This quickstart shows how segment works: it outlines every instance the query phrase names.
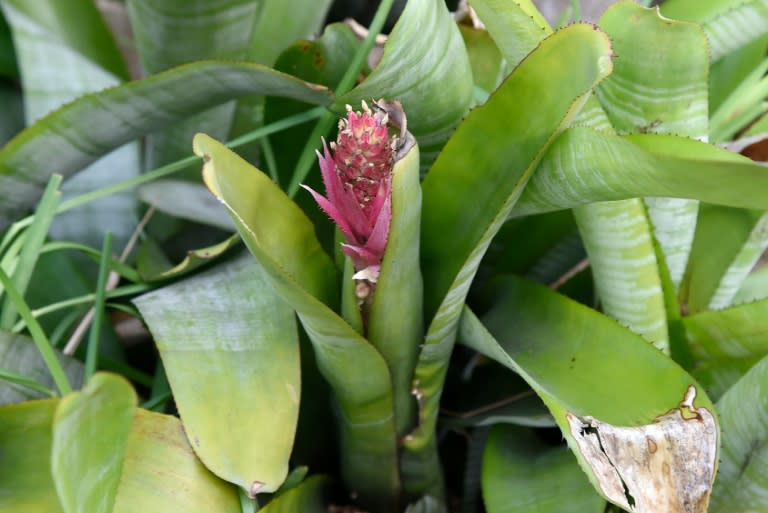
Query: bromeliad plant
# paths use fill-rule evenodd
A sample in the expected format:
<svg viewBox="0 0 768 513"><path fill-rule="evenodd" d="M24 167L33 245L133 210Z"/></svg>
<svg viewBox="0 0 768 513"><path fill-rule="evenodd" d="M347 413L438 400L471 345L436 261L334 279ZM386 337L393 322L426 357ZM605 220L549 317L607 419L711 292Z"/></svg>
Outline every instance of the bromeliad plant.
<svg viewBox="0 0 768 513"><path fill-rule="evenodd" d="M127 1L142 66L149 76L84 96L35 122L0 149L0 220L6 229L0 247L2 375L9 383L0 412L0 510L17 512L214 511L489 511L605 511L607 507L646 513L748 512L768 508L762 448L768 438L768 341L765 267L750 273L767 246L768 173L763 165L724 148L760 140L768 118L764 111L768 4L763 0L666 1L658 12L624 0L608 9L597 25L577 23L553 31L530 2L472 1L473 14L458 24L440 0L408 1L372 71L362 64L392 2L385 1L362 44L348 25L329 24L317 41L290 42L321 27L328 2L223 2L205 13L188 13L182 2ZM14 35L24 87L44 91L31 50L42 48L29 29L66 41L68 52L120 83L126 68L91 2L83 0L71 20L54 2L0 1ZM133 263L113 260L109 235L102 250L45 239L53 217L102 195L143 184L138 196L171 217L152 227ZM144 160L160 165L179 157L172 144L204 129L192 140L195 156L59 204L59 175L70 176L112 149L152 132L146 155L134 144L107 157L130 167ZM144 321L161 358L152 377L129 366L102 325L107 304ZM61 252L65 247L100 256L96 292L84 300L59 297L30 310L41 290L55 298L46 270L78 267ZM180 217L220 227L222 243L196 251L175 267L167 263L160 234L178 228ZM72 327L44 316L85 302L96 306L90 339L80 358L58 354L56 341ZM104 227L85 231L82 213L51 232L86 241ZM95 22L89 33L113 44L95 50L73 35L85 13ZM198 162L202 158L204 183L156 180ZM271 15L294 13L296 24L270 32ZM106 292L109 270L131 284ZM135 223L116 202L115 228ZM204 54L214 41L240 41L214 54ZM49 394L49 399L19 402L20 385L30 397ZM177 27L205 25L192 39ZM212 59L160 70L203 55ZM218 141L229 137L245 159ZM34 217L16 219L37 201ZM111 367L132 381L101 371ZM37 259L42 249L58 257Z"/></svg>

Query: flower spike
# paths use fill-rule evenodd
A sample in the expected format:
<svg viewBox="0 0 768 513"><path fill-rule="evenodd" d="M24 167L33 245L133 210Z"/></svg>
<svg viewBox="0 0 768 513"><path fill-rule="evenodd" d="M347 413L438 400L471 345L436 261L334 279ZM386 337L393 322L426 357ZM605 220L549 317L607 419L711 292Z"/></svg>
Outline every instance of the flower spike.
<svg viewBox="0 0 768 513"><path fill-rule="evenodd" d="M379 102L375 102L373 111L363 100L362 111L356 112L347 104L347 116L339 121L339 132L336 140L328 145L323 140L323 153L317 152L326 195L325 197L304 185L323 211L336 223L346 240L341 250L352 259L356 273L354 279L367 281L371 286L376 282L386 246L392 214L391 209L391 176L399 137L389 134L389 115L386 109L381 108Z"/></svg>

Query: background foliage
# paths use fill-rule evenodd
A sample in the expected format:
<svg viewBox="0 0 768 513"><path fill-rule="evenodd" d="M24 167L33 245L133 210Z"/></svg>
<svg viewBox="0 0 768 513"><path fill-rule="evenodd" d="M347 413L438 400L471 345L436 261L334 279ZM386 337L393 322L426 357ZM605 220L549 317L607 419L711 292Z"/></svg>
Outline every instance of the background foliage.
<svg viewBox="0 0 768 513"><path fill-rule="evenodd" d="M709 511L740 512L767 509L764 445L767 437L768 280L762 257L767 247L768 176L765 172L767 0L667 0L658 9L627 0L614 3L595 24L579 23L580 2L572 2L552 26L530 1L473 0L472 12L441 0L383 1L376 10L345 2L290 0L184 1L0 0L0 284L0 510L17 512L328 511L329 503L369 511L606 511L606 492L568 425L568 415L589 416L617 426L643 426L678 406L689 384L697 388L696 406L718 414L720 464ZM314 151L332 138L343 109L378 97L401 101L415 144L393 168L393 214L388 245L367 325L362 321L336 230L299 184L322 190ZM335 20L357 15L371 30ZM625 490L628 496L652 495L649 488ZM386 27L386 43L374 39Z"/></svg>

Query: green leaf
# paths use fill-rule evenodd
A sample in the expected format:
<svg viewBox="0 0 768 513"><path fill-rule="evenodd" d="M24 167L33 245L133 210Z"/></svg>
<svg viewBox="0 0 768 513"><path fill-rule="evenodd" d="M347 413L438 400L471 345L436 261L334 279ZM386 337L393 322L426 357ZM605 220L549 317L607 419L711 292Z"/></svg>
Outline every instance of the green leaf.
<svg viewBox="0 0 768 513"><path fill-rule="evenodd" d="M350 92L339 97L333 106L340 111L345 104L359 105L360 101L383 97L400 101L408 117L408 130L416 136L422 149L444 142L468 109L473 95L472 71L460 33L443 0L423 0L418 2L408 2L397 23L389 35L381 60L369 76ZM430 155L421 155L431 161Z"/></svg>
<svg viewBox="0 0 768 513"><path fill-rule="evenodd" d="M487 31L461 24L459 26L469 58L472 69L473 79L476 88L480 88L487 95L497 87L503 77L504 67L504 59Z"/></svg>
<svg viewBox="0 0 768 513"><path fill-rule="evenodd" d="M421 395L421 426L406 442L404 447L415 456L429 450L441 391L463 303L481 259L492 239L506 219L546 148L575 115L593 88L612 68L610 43L607 36L590 25L577 24L557 32L541 44L506 80L486 104L472 111L459 126L423 182L422 243L422 269L424 274L426 319L433 316L415 374L415 384ZM425 481L437 479L437 471L422 469ZM554 83L562 87L549 87Z"/></svg>
<svg viewBox="0 0 768 513"><path fill-rule="evenodd" d="M768 353L768 299L716 311L704 311L690 316L682 317L694 353L700 358L711 359L761 357Z"/></svg>
<svg viewBox="0 0 768 513"><path fill-rule="evenodd" d="M146 133L158 130L187 115L234 98L252 94L267 94L290 97L317 104L329 103L328 93L324 88L306 83L284 74L253 64L204 61L178 67L151 77L85 96L50 114L21 133L0 150L0 187L5 193L5 200L0 207L0 229L4 228L20 213L35 203L42 191L41 184L54 172L68 177L107 152ZM122 123L114 123L117 116Z"/></svg>
<svg viewBox="0 0 768 513"><path fill-rule="evenodd" d="M692 378L672 360L608 317L539 285L521 278L509 276L497 281L498 295L494 307L482 317L482 325L470 310L465 308L460 329L460 341L517 372L540 394L552 410L551 398L556 399L559 406L553 413L557 422L562 426L562 408L580 415L587 414L616 425L635 425L648 423L679 403ZM698 399L701 406L711 408L711 403L700 389ZM622 407L617 408L610 398L622 397ZM574 333L588 333L589 337L573 336Z"/></svg>
<svg viewBox="0 0 768 513"><path fill-rule="evenodd" d="M423 335L423 286L419 258L420 241L421 197L419 166L419 147L415 145L396 162L392 171L392 215L386 248L371 307L368 329L368 338L387 362L392 380L397 436L405 436L413 427L415 416L414 400L411 392L413 373Z"/></svg>
<svg viewBox="0 0 768 513"><path fill-rule="evenodd" d="M95 4L88 0L71 0L66 5L60 2L42 2L33 4L16 0L5 0L4 6L11 26L18 55L23 88L26 119L29 125L55 109L85 94L117 85L128 77L121 55L110 32ZM51 232L54 238L73 240L95 246L100 245L103 233L108 230L115 235L119 248L128 241L136 222L136 198L128 191L124 191L106 200L102 200L66 213L54 222ZM138 176L140 170L139 145L131 144L120 148L82 171L77 177L65 182L62 188L66 200L82 192L98 189L113 182Z"/></svg>
<svg viewBox="0 0 768 513"><path fill-rule="evenodd" d="M184 434L185 426L175 417L137 409L128 440L119 488L113 513L166 513L173 512L196 513L240 513L237 491L235 487L219 479L207 470L196 456Z"/></svg>
<svg viewBox="0 0 768 513"><path fill-rule="evenodd" d="M768 209L768 198L760 192L768 190L768 175L762 166L744 157L705 143L668 135L642 134L620 137L586 128L569 128L552 144L511 213L515 217L553 211L599 201L612 201L637 197L658 196L696 199L715 204L744 208Z"/></svg>
<svg viewBox="0 0 768 513"><path fill-rule="evenodd" d="M337 304L336 273L332 261L323 251L314 235L313 227L301 210L266 176L210 137L200 134L194 140L195 152L206 161L203 172L206 185L228 208L247 246L265 270L274 289L297 313L314 346L319 369L333 389L341 411L340 418L343 477L352 491L358 493L362 502L380 509L392 502L398 493L397 459L393 411L391 380L385 361L369 342L363 338L329 307Z"/></svg>
<svg viewBox="0 0 768 513"><path fill-rule="evenodd" d="M578 110L587 94L611 69L611 53L607 37L589 25L579 24L555 33L520 65L486 104L473 110L457 130L424 180L424 207L422 227L423 265L427 287L427 311L432 315L448 292L470 255L479 257L498 228L497 224L505 219L498 214L510 209L548 145ZM568 89L539 87L541 83L558 83L568 75ZM570 64L554 72L548 64L555 59ZM473 202L466 202L466 191L473 191ZM522 137L526 137L515 144L508 143ZM453 237L445 237L444 233L455 233Z"/></svg>
<svg viewBox="0 0 768 513"><path fill-rule="evenodd" d="M683 135L700 140L707 136L707 75L709 66L706 37L701 28L694 23L674 21L661 17L657 10L642 8L630 0L613 4L600 19L600 27L611 37L615 52L622 57L616 60L614 72L598 87L596 93L617 132L665 133Z"/></svg>
<svg viewBox="0 0 768 513"><path fill-rule="evenodd" d="M187 0L166 0L160 3L149 0L130 0L127 5L139 59L146 74L150 75L176 66L203 59L217 59L229 61L240 61L245 60L254 24L262 3L245 0L216 0L191 5ZM155 167L175 161L188 155L188 141L198 132L202 131L222 139L227 137L235 110L235 102L230 102L193 115L159 133L151 134L148 152L148 166Z"/></svg>
<svg viewBox="0 0 768 513"><path fill-rule="evenodd" d="M765 419L768 415L768 356L758 363L718 401L717 405L720 415L723 434L719 477L715 484L710 511L714 513L744 513L763 510L768 507L768 501L766 493L768 489L768 473L765 465L768 460L768 424Z"/></svg>
<svg viewBox="0 0 768 513"><path fill-rule="evenodd" d="M710 125L711 142L720 142L732 140L738 133L742 136L750 134L743 134L747 128L752 129L751 125L759 118L763 116L768 110L764 100L768 92L768 79L764 76L768 68L768 59L763 55L747 76L743 78L731 93L711 116Z"/></svg>
<svg viewBox="0 0 768 513"><path fill-rule="evenodd" d="M260 5L246 0L215 0L193 6L183 0L167 0L161 3L144 0L129 0L127 4L136 45L143 69L148 75L195 60L206 59L241 60L245 58L250 36Z"/></svg>
<svg viewBox="0 0 768 513"><path fill-rule="evenodd" d="M692 374L705 388L708 394L713 400L717 400L747 373L762 357L752 357L750 358L722 359L706 361L699 363L695 369L693 369Z"/></svg>
<svg viewBox="0 0 768 513"><path fill-rule="evenodd" d="M590 260L593 274L596 278L596 290L606 312L663 347L666 345L666 332L664 328L663 305L655 255L651 243L651 230L644 207L640 200L634 199L622 204L604 205L599 203L575 209L574 213L583 243ZM496 0L482 0L474 5L506 59L512 63L517 63L541 41L551 30L530 2L503 2ZM613 133L613 129L604 110L596 98L592 95L573 123ZM628 253L631 245L632 260L614 259L616 252ZM630 293L617 296L615 284L628 289ZM631 227L633 236L621 229L621 225ZM603 235L610 231L610 236Z"/></svg>
<svg viewBox="0 0 768 513"><path fill-rule="evenodd" d="M605 202L591 203L574 209L574 214L588 255L598 297L604 312L643 337L657 348L668 353L669 345L663 290L650 224L644 202L635 199L621 202Z"/></svg>
<svg viewBox="0 0 768 513"><path fill-rule="evenodd" d="M250 45L247 52L247 59L268 66L272 66L282 51L295 41L301 39L313 39L322 27L332 0L319 0L309 3L304 0L267 0L259 3L259 12L252 30ZM276 19L280 19L281 23L275 23Z"/></svg>
<svg viewBox="0 0 768 513"><path fill-rule="evenodd" d="M52 419L59 399L53 399L42 401L31 401L8 406L0 407L0 449L3 455L3 463L0 467L0 510L18 513L38 513L42 511L49 513L64 513L56 494L50 463L52 439L51 432Z"/></svg>
<svg viewBox="0 0 768 513"><path fill-rule="evenodd" d="M472 5L506 60L509 66L515 67L546 37L552 33L552 29L531 0L515 0L511 2L507 0L476 0Z"/></svg>
<svg viewBox="0 0 768 513"><path fill-rule="evenodd" d="M53 388L55 384L48 369L33 342L26 336L0 331L0 369L21 375L44 387ZM0 382L0 404L7 404L45 397L45 395L25 387L20 387L7 382ZM57 352L56 354L71 384L77 389L81 386L83 379L83 367L81 362L71 357L64 356Z"/></svg>
<svg viewBox="0 0 768 513"><path fill-rule="evenodd" d="M275 492L285 479L298 416L300 387L298 340L293 312L273 291L262 268L247 254L231 262L142 296L134 300L153 334L190 443L204 464L216 475L241 487L248 493Z"/></svg>
<svg viewBox="0 0 768 513"><path fill-rule="evenodd" d="M600 25L613 40L614 51L623 58L617 60L614 72L598 87L596 94L617 132L634 132L669 133L706 141L708 131L708 81L709 61L706 36L700 27L693 23L672 21L661 17L656 9L645 9L632 2L620 2L610 7L600 20ZM679 286L686 266L696 224L698 205L695 201L668 198L649 198L646 203L655 238L662 248L673 284Z"/></svg>
<svg viewBox="0 0 768 513"><path fill-rule="evenodd" d="M280 55L275 64L275 69L292 74L305 80L330 87L335 87L343 77L360 44L359 40L348 25L343 23L334 23L325 27L321 37L313 41L299 41L289 47ZM269 175L278 177L274 180L285 189L288 184L297 183L297 193L293 198L315 225L318 238L327 252L333 253L335 227L326 214L320 210L309 193L298 189L298 182L320 191L323 187L317 159L313 154L311 169L304 180L298 180L293 176L301 155L295 148L308 145L315 149L319 147L320 139L309 140L318 121L313 121L292 127L269 136L269 143L275 155L274 168L269 165ZM307 105L286 98L270 97L264 100L264 123L270 123L307 109ZM245 158L250 161L246 153Z"/></svg>
<svg viewBox="0 0 768 513"><path fill-rule="evenodd" d="M328 493L330 486L330 480L324 476L312 476L297 486L287 491L271 501L263 508L258 511L265 513L327 513L329 507L326 505Z"/></svg>
<svg viewBox="0 0 768 513"><path fill-rule="evenodd" d="M725 55L735 50L766 34L766 27L768 23L768 6L764 0L669 0L662 4L662 12L665 17L694 21L701 24L705 31L709 42L711 60L716 61Z"/></svg>
<svg viewBox="0 0 768 513"><path fill-rule="evenodd" d="M766 234L768 227L768 216L761 211L756 211L709 205L702 205L691 257L691 265L687 272L684 293L681 298L690 312L697 312L708 308L719 309L729 306L750 271L757 262L768 245Z"/></svg>
<svg viewBox="0 0 768 513"><path fill-rule="evenodd" d="M262 263L272 275L272 269L298 285L308 294L328 305L335 306L338 301L336 294L336 273L332 262L319 246L313 232L313 227L302 211L265 175L218 142L203 134L198 134L193 141L195 153L204 159L203 177L208 188L227 208L244 240L252 252L268 257L274 261L273 267ZM260 222L262 212L270 212L269 222Z"/></svg>
<svg viewBox="0 0 768 513"><path fill-rule="evenodd" d="M46 33L44 55L49 59L60 58L62 53L81 56L98 68L120 80L127 79L128 73L112 33L93 2L86 0L69 0L66 4L61 2L27 2L23 0L2 0L1 4L6 17L14 32L14 39L18 46L19 38L34 37ZM24 27L23 33L16 32L15 24ZM34 58L44 58L41 54ZM56 57L50 52L57 52ZM55 60L48 63L55 65Z"/></svg>
<svg viewBox="0 0 768 513"><path fill-rule="evenodd" d="M122 464L135 411L136 395L130 384L122 378L115 375L103 373L94 376L82 391L69 394L60 400L53 419L53 438L51 450L51 470L59 498L66 513L112 513L122 470Z"/></svg>
<svg viewBox="0 0 768 513"><path fill-rule="evenodd" d="M30 226L24 233L24 243L18 255L13 273L13 283L20 294L24 297L43 245L47 236L62 194L58 189L61 183L61 175L53 175L50 179L36 210ZM9 330L15 322L17 315L16 309L9 296L6 296L0 316L0 328ZM7 252L5 256L9 256Z"/></svg>
<svg viewBox="0 0 768 513"><path fill-rule="evenodd" d="M709 106L711 112L715 113L724 102L764 60L768 43L768 36L764 36L714 62L710 68Z"/></svg>
<svg viewBox="0 0 768 513"><path fill-rule="evenodd" d="M496 305L480 321L469 309L465 309L459 334L462 342L520 374L544 400L591 481L597 487L597 478L578 450L565 414L588 415L617 426L637 426L648 424L678 405L687 389L695 380L674 362L643 339L607 317L538 285L512 276L499 280ZM712 404L698 385L697 406L713 411ZM628 490L636 497L647 490ZM621 407L616 406L616 397L621 398ZM691 466L706 463L691 461Z"/></svg>
<svg viewBox="0 0 768 513"><path fill-rule="evenodd" d="M594 490L567 447L563 445L553 447L546 444L530 430L508 426L497 426L491 433L484 451L482 474L482 486L484 502L488 513L498 513L529 512L533 506L539 513L570 511L602 513L605 508L605 502Z"/></svg>
<svg viewBox="0 0 768 513"><path fill-rule="evenodd" d="M226 513L240 513L236 489L208 472L196 457L184 436L182 426L177 418L138 409L134 418L124 455L119 450L122 461L116 467L121 477L112 513L128 513L138 511L146 513L165 513L179 511L190 513L208 513L215 511ZM17 513L64 512L57 498L51 470L52 423L59 400L32 401L0 408L0 445L4 463L0 468L0 509ZM83 478L88 474L73 474L71 478L86 482ZM92 445L103 436L100 434L87 442Z"/></svg>
<svg viewBox="0 0 768 513"><path fill-rule="evenodd" d="M768 267L764 266L759 266L754 269L744 280L741 287L736 295L733 299L732 303L736 305L759 300L768 297Z"/></svg>

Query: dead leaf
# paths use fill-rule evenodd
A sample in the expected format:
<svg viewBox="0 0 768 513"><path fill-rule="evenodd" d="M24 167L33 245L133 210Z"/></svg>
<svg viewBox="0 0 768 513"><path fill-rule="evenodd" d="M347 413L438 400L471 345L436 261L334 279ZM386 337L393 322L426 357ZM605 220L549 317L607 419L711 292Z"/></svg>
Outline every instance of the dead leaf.
<svg viewBox="0 0 768 513"><path fill-rule="evenodd" d="M604 496L613 503L629 511L640 513L706 513L715 472L718 439L717 424L711 412L704 407L696 408L693 404L697 389L690 385L680 406L656 418L652 424L636 427L616 427L588 416L580 417L568 412L566 417L580 453L592 469Z"/></svg>

